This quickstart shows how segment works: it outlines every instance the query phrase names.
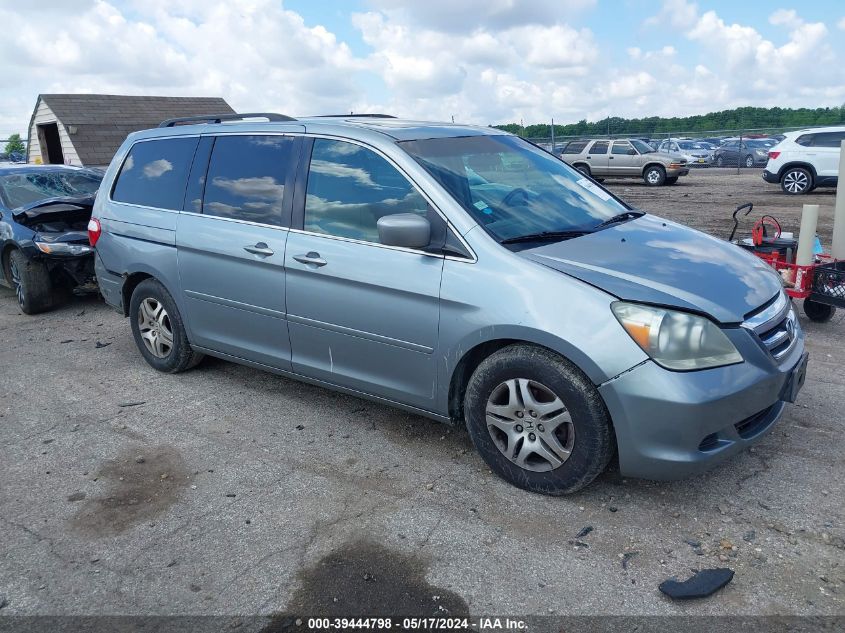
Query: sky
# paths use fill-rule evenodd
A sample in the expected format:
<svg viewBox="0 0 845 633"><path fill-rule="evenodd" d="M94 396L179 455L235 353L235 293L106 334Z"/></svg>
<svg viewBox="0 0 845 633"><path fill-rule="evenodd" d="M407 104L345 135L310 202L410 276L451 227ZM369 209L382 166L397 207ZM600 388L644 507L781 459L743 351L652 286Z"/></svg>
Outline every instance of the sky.
<svg viewBox="0 0 845 633"><path fill-rule="evenodd" d="M296 116L353 112L382 112L404 117L482 124L593 121L609 116L684 116L744 106L820 107L845 104L845 4L841 0L781 1L597 0L103 0L0 0L0 140L13 132L25 133L38 93L89 93L224 97L237 111L274 111Z"/></svg>

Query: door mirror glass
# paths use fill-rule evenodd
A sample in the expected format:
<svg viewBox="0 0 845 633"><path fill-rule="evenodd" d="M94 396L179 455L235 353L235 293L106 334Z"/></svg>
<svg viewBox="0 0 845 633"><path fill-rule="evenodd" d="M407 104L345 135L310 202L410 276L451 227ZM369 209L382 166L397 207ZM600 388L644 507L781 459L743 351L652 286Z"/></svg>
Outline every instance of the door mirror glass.
<svg viewBox="0 0 845 633"><path fill-rule="evenodd" d="M377 226L380 244L410 248L424 248L431 242L431 225L428 219L414 213L402 213L383 216L377 222Z"/></svg>

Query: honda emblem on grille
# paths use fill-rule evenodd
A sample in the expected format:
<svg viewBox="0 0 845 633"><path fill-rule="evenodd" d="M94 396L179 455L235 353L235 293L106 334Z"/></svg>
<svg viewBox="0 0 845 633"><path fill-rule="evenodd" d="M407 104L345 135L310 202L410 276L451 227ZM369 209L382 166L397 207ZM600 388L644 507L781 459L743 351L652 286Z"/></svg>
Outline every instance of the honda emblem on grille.
<svg viewBox="0 0 845 633"><path fill-rule="evenodd" d="M794 340L795 336L795 323L791 314L785 321L785 329L790 341Z"/></svg>

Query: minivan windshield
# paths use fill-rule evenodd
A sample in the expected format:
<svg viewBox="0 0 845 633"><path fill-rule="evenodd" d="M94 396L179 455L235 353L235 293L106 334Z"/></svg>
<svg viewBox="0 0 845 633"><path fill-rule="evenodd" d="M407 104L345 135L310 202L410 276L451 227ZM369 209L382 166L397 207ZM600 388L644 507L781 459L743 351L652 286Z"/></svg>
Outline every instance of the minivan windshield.
<svg viewBox="0 0 845 633"><path fill-rule="evenodd" d="M552 155L517 137L502 135L482 135L405 141L398 144L440 183L481 227L500 243L517 241L534 236L538 238L565 239L593 231L608 220L632 211L627 206L594 182Z"/></svg>

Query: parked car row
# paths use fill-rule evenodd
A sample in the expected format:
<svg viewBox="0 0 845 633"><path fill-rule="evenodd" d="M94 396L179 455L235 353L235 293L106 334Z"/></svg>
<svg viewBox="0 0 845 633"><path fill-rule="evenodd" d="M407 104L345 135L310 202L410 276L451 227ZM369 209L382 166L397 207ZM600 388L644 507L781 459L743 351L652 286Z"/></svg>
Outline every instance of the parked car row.
<svg viewBox="0 0 845 633"><path fill-rule="evenodd" d="M694 474L753 444L770 430L802 386L807 364L803 334L779 276L759 259L731 244L636 210L584 174L605 169L657 185L687 173L685 162L638 141L593 140L573 155L591 163L572 168L518 137L490 128L372 118L334 117L296 120L278 115L221 126L223 120L254 119L258 115L227 115L200 122L195 117L130 135L113 157L92 206L75 194L92 194L101 175L67 168L41 168L4 174L4 260L18 267L10 279L26 311L31 279L38 298L67 286L72 257L84 257L83 279L92 255L78 237L85 218L98 283L105 301L127 318L139 353L152 368L168 374L188 370L210 355L387 403L467 430L478 452L494 472L517 487L545 494L567 494L585 487L615 458L623 475L667 480Z"/></svg>
<svg viewBox="0 0 845 633"><path fill-rule="evenodd" d="M663 152L657 151L644 142L637 139L626 140L595 139L595 140L574 141L568 142L559 155L561 159L586 175L600 180L606 177L625 177L642 178L647 186L674 185L680 177L689 174L688 159Z"/></svg>

